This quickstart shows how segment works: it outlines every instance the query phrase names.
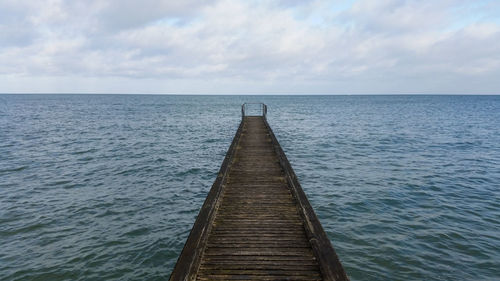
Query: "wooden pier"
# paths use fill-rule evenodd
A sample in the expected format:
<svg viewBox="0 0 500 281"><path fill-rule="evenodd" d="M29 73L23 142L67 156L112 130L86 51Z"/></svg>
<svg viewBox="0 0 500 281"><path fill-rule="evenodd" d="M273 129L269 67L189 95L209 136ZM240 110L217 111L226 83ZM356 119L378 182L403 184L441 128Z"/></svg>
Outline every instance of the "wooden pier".
<svg viewBox="0 0 500 281"><path fill-rule="evenodd" d="M246 103L242 107L242 121L224 160L219 173L202 207L169 280L341 280L349 280L331 244L304 193L287 159L266 119L267 105L259 104L262 114L258 116L246 116Z"/></svg>

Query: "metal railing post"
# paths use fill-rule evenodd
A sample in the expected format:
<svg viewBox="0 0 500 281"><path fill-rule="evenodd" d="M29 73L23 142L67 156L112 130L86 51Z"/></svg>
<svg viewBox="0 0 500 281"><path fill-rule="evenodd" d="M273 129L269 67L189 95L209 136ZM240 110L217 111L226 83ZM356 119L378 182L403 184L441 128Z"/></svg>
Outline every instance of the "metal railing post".
<svg viewBox="0 0 500 281"><path fill-rule="evenodd" d="M267 117L267 105L263 103L243 103L242 106L241 110L242 114L242 118L243 120L246 115L246 106L250 104L252 104L259 105L262 116L265 118Z"/></svg>

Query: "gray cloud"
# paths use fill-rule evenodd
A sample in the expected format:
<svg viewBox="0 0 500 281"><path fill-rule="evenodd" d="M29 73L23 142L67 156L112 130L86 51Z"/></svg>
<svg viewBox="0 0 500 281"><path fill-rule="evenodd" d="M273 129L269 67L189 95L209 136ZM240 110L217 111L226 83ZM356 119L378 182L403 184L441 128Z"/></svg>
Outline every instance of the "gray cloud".
<svg viewBox="0 0 500 281"><path fill-rule="evenodd" d="M491 2L445 1L432 2L387 0L379 1L359 0L349 7L346 1L274 1L148 1L52 1L2 1L0 7L0 92L49 91L83 92L87 91L138 92L148 91L163 92L325 92L333 93L462 92L500 92L500 86L491 78L500 76L500 24L491 19L493 14L499 15L498 5L491 6ZM61 81L58 87L45 81Z"/></svg>
<svg viewBox="0 0 500 281"><path fill-rule="evenodd" d="M188 21L196 17L199 11L208 5L212 4L214 1L185 0L183 1L168 1L146 0L141 1L127 0L111 0L104 3L98 12L97 16L105 27L115 30L128 29L143 26L162 19L181 21Z"/></svg>

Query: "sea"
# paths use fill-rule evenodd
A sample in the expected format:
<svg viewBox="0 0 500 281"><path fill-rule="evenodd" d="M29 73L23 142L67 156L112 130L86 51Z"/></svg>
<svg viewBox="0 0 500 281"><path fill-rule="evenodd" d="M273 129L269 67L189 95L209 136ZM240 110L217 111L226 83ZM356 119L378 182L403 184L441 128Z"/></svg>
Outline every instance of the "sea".
<svg viewBox="0 0 500 281"><path fill-rule="evenodd" d="M500 280L500 96L406 95L277 96L171 95L48 95L0 95L0 280L168 280L196 217L213 182L241 120L241 104L245 102L262 102L268 105L268 120L351 280Z"/></svg>

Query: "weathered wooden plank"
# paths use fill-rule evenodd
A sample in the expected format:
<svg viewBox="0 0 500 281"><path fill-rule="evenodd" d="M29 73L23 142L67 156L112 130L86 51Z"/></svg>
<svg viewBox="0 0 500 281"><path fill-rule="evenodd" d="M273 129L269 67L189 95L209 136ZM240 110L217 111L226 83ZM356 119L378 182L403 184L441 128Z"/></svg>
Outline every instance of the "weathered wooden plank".
<svg viewBox="0 0 500 281"><path fill-rule="evenodd" d="M287 256L265 255L249 255L245 256L231 256L233 257L209 256L203 258L203 263L210 262L228 261L228 262L232 260L236 262L240 261L249 262L278 262L276 261L283 262L317 262L315 256Z"/></svg>
<svg viewBox="0 0 500 281"><path fill-rule="evenodd" d="M311 276L320 277L320 273L318 270L310 269L303 269L299 270L295 269L259 269L261 268L253 269L249 269L227 268L212 268L202 267L203 271L203 275L223 275L221 274L230 275L278 275L301 276Z"/></svg>
<svg viewBox="0 0 500 281"><path fill-rule="evenodd" d="M205 249L204 255L211 256L253 256L257 255L274 256L297 256L312 255L312 248L274 248L272 249L264 247L262 248L252 248L244 249L236 248L232 249L224 248L209 248L211 247Z"/></svg>
<svg viewBox="0 0 500 281"><path fill-rule="evenodd" d="M244 117L224 162L221 171L204 204L172 275L171 280L348 280L336 256L332 256L331 244L325 242L321 232L322 228L309 224L319 224L295 176L265 118L261 117ZM331 247L325 250L319 247Z"/></svg>
<svg viewBox="0 0 500 281"><path fill-rule="evenodd" d="M201 281L210 280L235 280L258 281L276 281L291 280L312 281L323 280L317 277L301 276L263 276L241 275L210 275L209 277L201 276L196 279Z"/></svg>
<svg viewBox="0 0 500 281"><path fill-rule="evenodd" d="M303 222L299 220L291 214L282 215L278 216L271 216L264 214L257 216L245 216L244 214L238 215L226 216L219 218L217 218L216 223L219 224L249 224L264 225L277 226L285 224L297 225L302 225Z"/></svg>
<svg viewBox="0 0 500 281"><path fill-rule="evenodd" d="M288 270L299 271L314 271L318 272L319 268L318 264L314 265L305 265L301 264L289 265L284 265L280 263L270 264L253 264L241 263L237 264L233 263L227 264L205 264L205 263L200 266L200 269L213 270L219 269L240 270L283 270L290 271Z"/></svg>
<svg viewBox="0 0 500 281"><path fill-rule="evenodd" d="M262 243L271 242L282 243L292 241L290 242L295 242L299 243L304 242L310 243L309 242L306 237L301 234L297 235L271 235L267 236L261 235L257 236L255 235L245 236L245 241L237 237L233 237L230 235L222 235L210 237L208 241L214 243L218 241L225 241L243 243L257 243L261 242ZM304 238L302 239L296 239L298 238Z"/></svg>
<svg viewBox="0 0 500 281"><path fill-rule="evenodd" d="M292 243L288 242L286 243L208 243L207 247L211 249L242 249L263 248L271 250L272 249L281 249L285 248L290 249L310 249L311 245L308 243Z"/></svg>

